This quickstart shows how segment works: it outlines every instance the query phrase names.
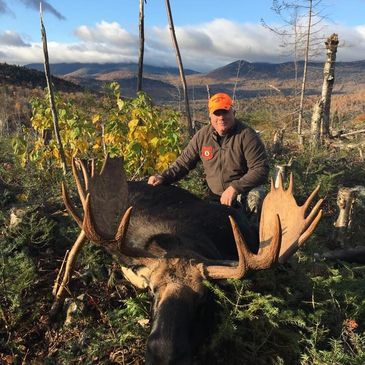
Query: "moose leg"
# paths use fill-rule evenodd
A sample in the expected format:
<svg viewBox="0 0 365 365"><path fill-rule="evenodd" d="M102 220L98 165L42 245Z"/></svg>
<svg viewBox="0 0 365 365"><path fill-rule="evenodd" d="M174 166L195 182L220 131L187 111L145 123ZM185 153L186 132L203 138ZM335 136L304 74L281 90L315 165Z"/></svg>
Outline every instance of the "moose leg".
<svg viewBox="0 0 365 365"><path fill-rule="evenodd" d="M62 280L60 284L58 278L59 280L60 274L57 278L54 286L53 293L55 297L50 313L50 317L54 317L58 312L59 309L62 302L64 292L67 285L71 276L78 253L80 249L86 240L85 232L82 229L77 239L73 245L67 257L65 268Z"/></svg>

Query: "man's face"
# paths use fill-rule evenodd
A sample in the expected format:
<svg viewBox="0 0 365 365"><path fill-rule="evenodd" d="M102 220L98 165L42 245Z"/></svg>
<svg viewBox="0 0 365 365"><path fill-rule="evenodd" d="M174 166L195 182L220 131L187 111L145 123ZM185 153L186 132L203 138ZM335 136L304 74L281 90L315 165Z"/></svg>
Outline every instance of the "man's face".
<svg viewBox="0 0 365 365"><path fill-rule="evenodd" d="M210 114L210 119L212 127L213 127L220 136L224 135L231 129L235 122L235 118L234 111L231 107L229 110L220 109L215 111L215 112Z"/></svg>

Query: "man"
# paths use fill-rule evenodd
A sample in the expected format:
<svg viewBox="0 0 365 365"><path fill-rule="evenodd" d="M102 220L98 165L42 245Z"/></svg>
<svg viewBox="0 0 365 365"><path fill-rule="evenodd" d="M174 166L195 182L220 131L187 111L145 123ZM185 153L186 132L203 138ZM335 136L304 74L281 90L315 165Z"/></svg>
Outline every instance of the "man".
<svg viewBox="0 0 365 365"><path fill-rule="evenodd" d="M210 124L205 126L198 131L174 163L160 175L152 175L147 182L152 185L158 185L164 183L170 184L184 177L188 172L194 168L200 159L203 164L207 183L213 195L217 196L221 204L232 206L236 201L237 196L241 193L244 197L251 189L260 185L267 181L269 169L266 152L262 142L254 130L236 119L232 99L226 93L218 93L211 97L208 104Z"/></svg>

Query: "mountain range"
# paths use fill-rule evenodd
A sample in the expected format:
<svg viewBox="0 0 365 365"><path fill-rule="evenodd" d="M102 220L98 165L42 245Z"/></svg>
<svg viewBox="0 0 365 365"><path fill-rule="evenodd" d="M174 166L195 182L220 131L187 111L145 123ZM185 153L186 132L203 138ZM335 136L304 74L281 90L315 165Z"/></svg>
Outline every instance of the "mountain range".
<svg viewBox="0 0 365 365"><path fill-rule="evenodd" d="M297 83L295 79L295 66L294 62L278 63L253 63L243 60L239 60L205 73L187 69L185 71L190 97L196 100L207 98L207 86L212 94L220 91L231 93L235 88L237 97L255 97L259 95L267 95L280 92L286 94L291 93L296 86L300 87L303 70L303 62L297 62ZM60 63L51 65L51 73L57 78L77 87L99 90L107 82L116 81L120 83L122 95L130 97L135 95L137 80L137 64L133 63ZM173 67L163 67L144 65L143 90L150 94L156 102L167 102L181 100L182 92L178 69ZM352 62L337 62L335 66L335 82L334 93L349 93L365 87L365 60ZM311 61L308 65L307 94L319 94L321 89L323 80L323 63ZM37 70L40 78L43 73L43 63L27 64L22 70ZM3 74L0 64L0 81Z"/></svg>

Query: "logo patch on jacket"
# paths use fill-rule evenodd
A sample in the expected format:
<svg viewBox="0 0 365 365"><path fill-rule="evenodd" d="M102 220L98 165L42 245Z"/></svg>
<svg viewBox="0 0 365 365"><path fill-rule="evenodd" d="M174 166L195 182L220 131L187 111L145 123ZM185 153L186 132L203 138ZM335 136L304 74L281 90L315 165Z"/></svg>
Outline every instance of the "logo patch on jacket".
<svg viewBox="0 0 365 365"><path fill-rule="evenodd" d="M213 147L211 146L203 146L202 149L201 154L202 158L206 160L210 160L213 156Z"/></svg>

